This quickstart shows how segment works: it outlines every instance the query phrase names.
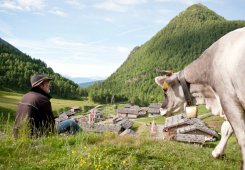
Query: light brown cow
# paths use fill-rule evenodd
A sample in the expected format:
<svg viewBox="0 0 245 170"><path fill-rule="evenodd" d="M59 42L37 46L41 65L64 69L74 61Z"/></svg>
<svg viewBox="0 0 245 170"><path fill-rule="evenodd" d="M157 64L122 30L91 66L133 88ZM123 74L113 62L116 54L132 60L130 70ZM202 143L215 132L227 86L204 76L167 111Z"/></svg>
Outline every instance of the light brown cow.
<svg viewBox="0 0 245 170"><path fill-rule="evenodd" d="M243 162L242 167L245 170L245 111L244 113L245 105L245 38L245 28L240 28L225 35L205 50L201 56L186 67L182 71L166 76L155 77L156 83L162 86L162 84L168 84L168 88L165 88L165 101L161 109L161 114L167 115L171 113L175 113L184 111L186 105L193 105L198 104L198 97L191 95L192 88L196 85L201 87L198 94L203 95L206 104L211 107L212 113L222 114L223 112L233 128L227 126L230 124L226 122L223 128L228 133L228 137L231 134L233 129L241 149ZM205 88L212 95L215 97L210 97L204 92Z"/></svg>

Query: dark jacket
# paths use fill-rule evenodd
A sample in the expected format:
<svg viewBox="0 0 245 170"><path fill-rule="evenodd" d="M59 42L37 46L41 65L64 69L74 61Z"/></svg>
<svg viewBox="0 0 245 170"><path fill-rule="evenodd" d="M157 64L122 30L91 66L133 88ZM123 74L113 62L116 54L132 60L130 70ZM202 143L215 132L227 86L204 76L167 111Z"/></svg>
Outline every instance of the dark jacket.
<svg viewBox="0 0 245 170"><path fill-rule="evenodd" d="M26 120L27 124L30 128L30 135L33 136L40 136L48 133L53 132L55 122L54 120L54 116L52 112L51 104L50 100L51 96L47 94L37 87L31 89L31 91L24 95L19 104L19 106L16 115L14 129L14 133L15 137L18 137L18 130ZM17 130L17 135L16 133Z"/></svg>

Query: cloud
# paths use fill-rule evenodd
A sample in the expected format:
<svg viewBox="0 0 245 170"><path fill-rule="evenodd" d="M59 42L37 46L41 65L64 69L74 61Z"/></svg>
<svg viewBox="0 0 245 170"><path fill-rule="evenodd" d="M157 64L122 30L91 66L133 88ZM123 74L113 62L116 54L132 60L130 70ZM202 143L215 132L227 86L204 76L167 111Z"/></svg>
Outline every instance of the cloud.
<svg viewBox="0 0 245 170"><path fill-rule="evenodd" d="M86 6L85 4L78 0L66 0L64 1L67 5L68 4L73 7L76 8L84 9Z"/></svg>
<svg viewBox="0 0 245 170"><path fill-rule="evenodd" d="M0 2L0 9L4 10L19 11L30 11L34 13L34 14L43 15L47 11L52 14L55 15L63 17L67 16L67 14L60 9L56 7L50 10L44 8L46 7L48 8L45 3L45 0L11 0L13 1L7 0L2 0L4 1Z"/></svg>
<svg viewBox="0 0 245 170"><path fill-rule="evenodd" d="M64 12L60 9L56 7L56 8L53 9L48 12L50 13L58 16L65 17L67 16L67 13Z"/></svg>
<svg viewBox="0 0 245 170"><path fill-rule="evenodd" d="M43 9L45 5L44 0L15 0L11 1L7 0L2 0L4 1L0 2L0 9L8 10L19 11L28 11L37 10L41 10Z"/></svg>
<svg viewBox="0 0 245 170"><path fill-rule="evenodd" d="M127 6L122 6L117 3L109 1L103 1L105 2L95 4L94 7L101 9L112 11L117 12L125 12L129 9L128 8Z"/></svg>
<svg viewBox="0 0 245 170"><path fill-rule="evenodd" d="M147 2L147 0L127 0L119 1L107 0L102 1L104 2L97 3L93 6L96 8L112 11L117 12L127 12L129 8L135 6L135 5L139 5Z"/></svg>

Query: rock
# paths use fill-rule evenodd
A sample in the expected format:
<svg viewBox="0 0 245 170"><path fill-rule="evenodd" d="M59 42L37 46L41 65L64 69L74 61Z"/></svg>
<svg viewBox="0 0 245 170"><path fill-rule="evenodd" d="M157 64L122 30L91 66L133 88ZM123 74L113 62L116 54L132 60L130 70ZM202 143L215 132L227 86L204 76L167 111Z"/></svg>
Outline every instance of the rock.
<svg viewBox="0 0 245 170"><path fill-rule="evenodd" d="M131 135L134 136L135 134L135 132L131 129L126 129L126 130L122 132L119 136Z"/></svg>

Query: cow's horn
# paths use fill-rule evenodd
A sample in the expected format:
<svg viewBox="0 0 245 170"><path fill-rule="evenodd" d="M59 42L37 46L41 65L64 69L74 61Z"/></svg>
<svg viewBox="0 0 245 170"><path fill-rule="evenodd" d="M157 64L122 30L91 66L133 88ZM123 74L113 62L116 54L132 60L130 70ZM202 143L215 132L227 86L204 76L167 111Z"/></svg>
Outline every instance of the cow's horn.
<svg viewBox="0 0 245 170"><path fill-rule="evenodd" d="M164 75L171 76L174 72L171 70L163 70L157 69L156 71L161 74Z"/></svg>

